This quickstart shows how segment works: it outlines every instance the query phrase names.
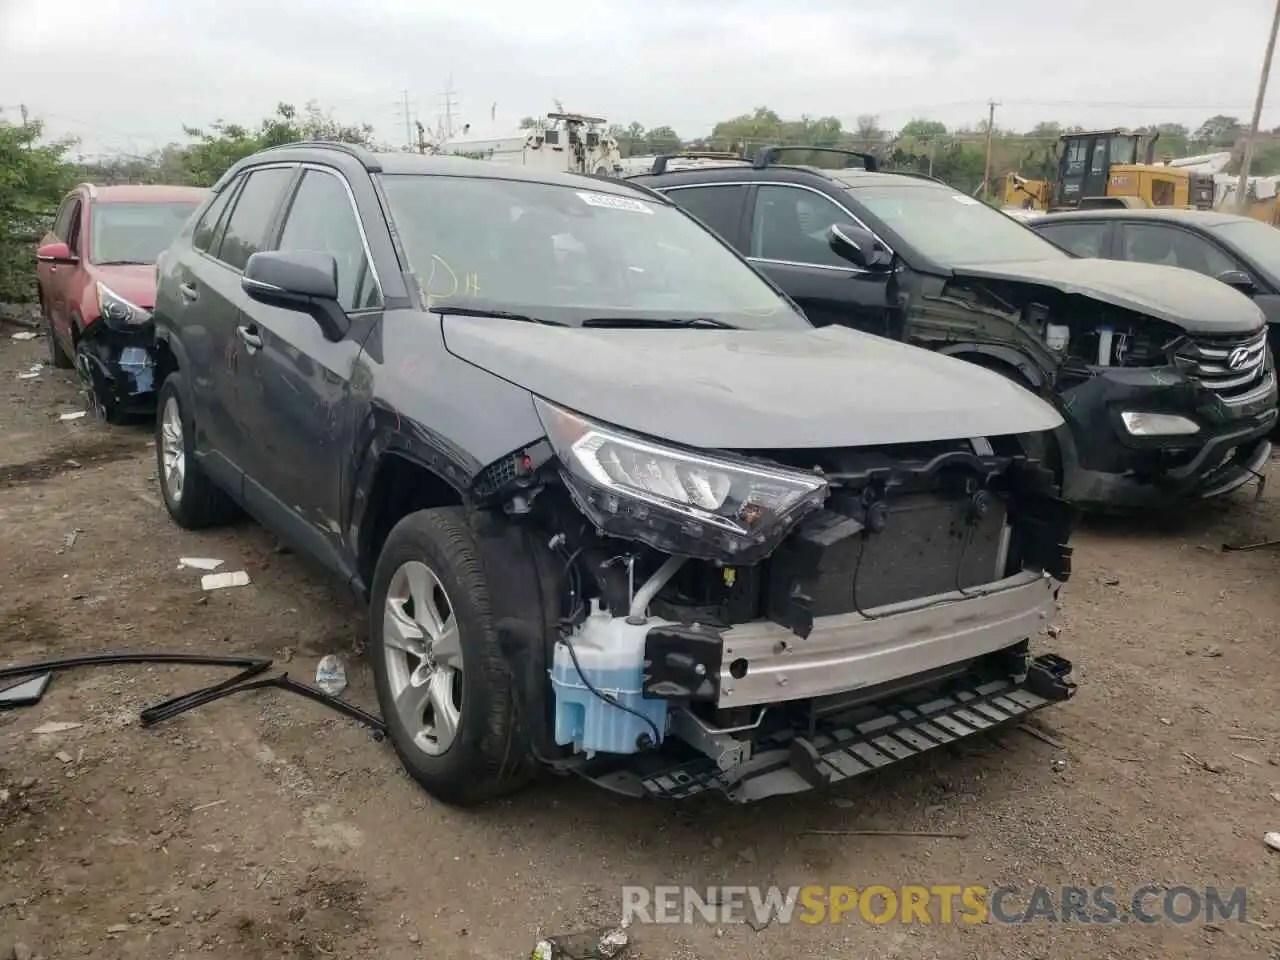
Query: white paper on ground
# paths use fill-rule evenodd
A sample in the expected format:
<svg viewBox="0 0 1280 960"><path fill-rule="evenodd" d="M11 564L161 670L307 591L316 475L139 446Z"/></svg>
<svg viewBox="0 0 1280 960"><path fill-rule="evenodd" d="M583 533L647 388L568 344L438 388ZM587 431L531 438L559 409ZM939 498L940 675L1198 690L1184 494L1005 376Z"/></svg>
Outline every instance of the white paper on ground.
<svg viewBox="0 0 1280 960"><path fill-rule="evenodd" d="M179 568L193 569L211 571L215 570L223 564L223 560L210 558L188 557L183 557L178 560Z"/></svg>
<svg viewBox="0 0 1280 960"><path fill-rule="evenodd" d="M250 583L248 575L245 571L234 571L236 572L207 574L201 578L201 587L207 591L231 587L244 586Z"/></svg>

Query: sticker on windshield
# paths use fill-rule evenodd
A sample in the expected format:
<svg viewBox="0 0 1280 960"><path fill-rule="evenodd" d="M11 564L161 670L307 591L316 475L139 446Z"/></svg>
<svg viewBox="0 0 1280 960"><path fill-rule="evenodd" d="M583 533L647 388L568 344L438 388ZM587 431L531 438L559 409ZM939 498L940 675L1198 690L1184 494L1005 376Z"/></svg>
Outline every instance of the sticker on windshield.
<svg viewBox="0 0 1280 960"><path fill-rule="evenodd" d="M587 192L577 192L578 196L587 204L598 207L644 213L652 216L653 210L649 205L641 201L631 198L613 195Z"/></svg>
<svg viewBox="0 0 1280 960"><path fill-rule="evenodd" d="M978 205L979 201L971 197L963 195L957 194L952 196L952 199L959 203L970 205Z"/></svg>

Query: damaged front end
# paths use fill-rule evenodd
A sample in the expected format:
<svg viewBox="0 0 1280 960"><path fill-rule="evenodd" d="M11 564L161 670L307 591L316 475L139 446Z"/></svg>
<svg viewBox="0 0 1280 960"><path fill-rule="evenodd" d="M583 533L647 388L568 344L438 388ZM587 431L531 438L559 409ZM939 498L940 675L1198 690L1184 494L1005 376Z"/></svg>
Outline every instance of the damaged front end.
<svg viewBox="0 0 1280 960"><path fill-rule="evenodd" d="M928 312L938 316L949 302L1005 321L1005 328L1016 331L1025 355L1033 357L1044 387L1066 422L1070 441L1063 446L1063 495L1072 502L1087 507L1154 508L1223 495L1260 476L1271 450L1270 436L1277 420L1277 380L1264 323L1244 332L1217 332L1210 318L1192 329L1118 305L1033 284L964 280L952 282Z"/></svg>
<svg viewBox="0 0 1280 960"><path fill-rule="evenodd" d="M106 419L113 419L118 414L148 413L154 406L155 390L154 330L150 312L133 304L99 283L98 295L98 318L83 329L76 343L76 366L93 411Z"/></svg>
<svg viewBox="0 0 1280 960"><path fill-rule="evenodd" d="M484 471L475 490L477 500L532 529L558 560L559 621L550 637L526 626L519 642L540 647L507 654L513 665L545 664L551 694L537 702L538 681L515 683L532 748L543 761L630 794L678 798L715 789L740 802L827 785L977 732L1073 695L1069 662L1051 655L1032 657L1028 642L1050 618L1060 584L1069 577L1074 509L1057 497L1052 473L1026 455L1017 437L1001 437L865 448L700 453L666 446L537 401L548 440Z"/></svg>

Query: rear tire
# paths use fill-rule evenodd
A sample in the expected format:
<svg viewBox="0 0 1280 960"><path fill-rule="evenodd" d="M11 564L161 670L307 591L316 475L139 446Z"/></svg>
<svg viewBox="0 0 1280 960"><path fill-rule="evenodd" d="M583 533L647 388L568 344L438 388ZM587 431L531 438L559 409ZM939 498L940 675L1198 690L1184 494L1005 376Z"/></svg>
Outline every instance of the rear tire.
<svg viewBox="0 0 1280 960"><path fill-rule="evenodd" d="M176 371L166 378L158 394L155 441L159 485L168 513L175 523L186 529L201 529L226 524L238 516L238 507L202 470L194 454L194 423L184 403L184 380Z"/></svg>
<svg viewBox="0 0 1280 960"><path fill-rule="evenodd" d="M489 590L475 539L463 507L445 507L414 512L400 520L390 533L378 559L371 590L368 644L380 708L392 745L406 771L432 796L455 807L474 807L511 791L527 781L531 765L517 745L510 674L491 615ZM405 589L415 581L428 585L441 637L449 633L450 655L430 635L431 629L418 628L422 640L405 643L404 634L426 619L421 602L410 596L422 591ZM432 671L453 664L457 671L447 686L451 718L442 737L436 700L417 693L431 684ZM419 641L423 652L408 651Z"/></svg>

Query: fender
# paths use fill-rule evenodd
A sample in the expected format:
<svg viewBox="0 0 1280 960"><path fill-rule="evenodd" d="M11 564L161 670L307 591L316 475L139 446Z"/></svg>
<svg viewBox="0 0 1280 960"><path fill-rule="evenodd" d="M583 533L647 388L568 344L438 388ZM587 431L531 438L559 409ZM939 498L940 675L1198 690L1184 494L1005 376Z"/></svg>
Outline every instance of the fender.
<svg viewBox="0 0 1280 960"><path fill-rule="evenodd" d="M947 356L954 356L966 354L977 355L995 360L1014 369L1038 392L1045 396L1049 393L1050 380L1042 369L1024 353L1010 346L980 342L958 342L948 344L937 349L937 353Z"/></svg>

